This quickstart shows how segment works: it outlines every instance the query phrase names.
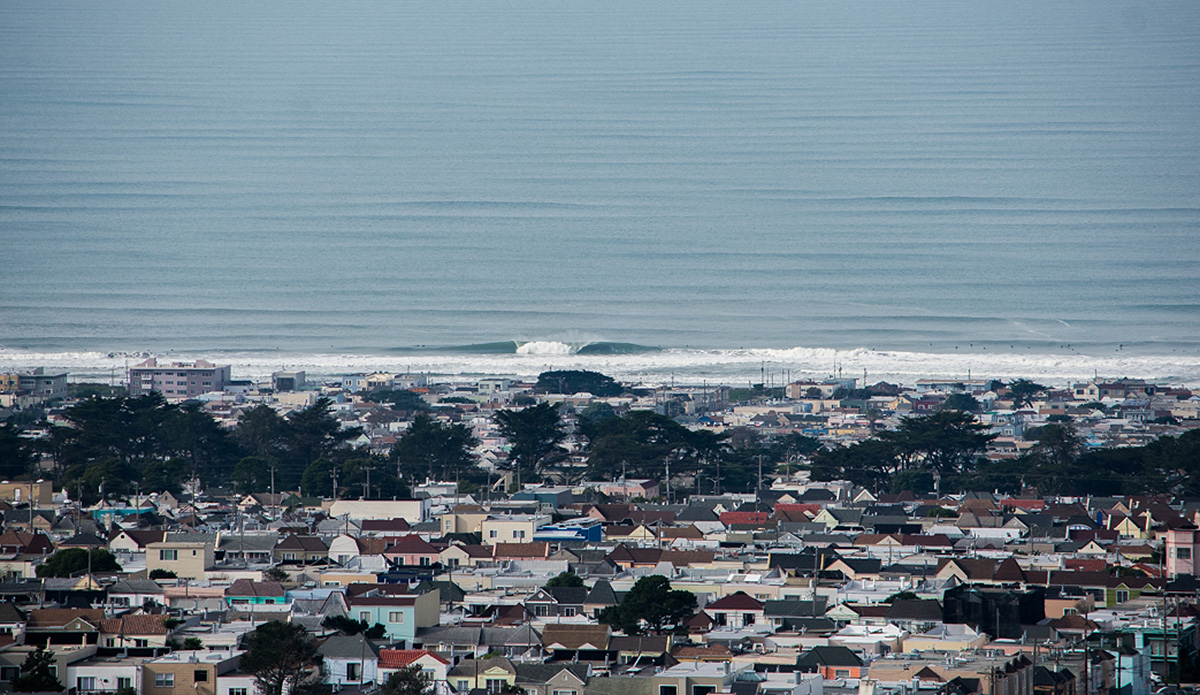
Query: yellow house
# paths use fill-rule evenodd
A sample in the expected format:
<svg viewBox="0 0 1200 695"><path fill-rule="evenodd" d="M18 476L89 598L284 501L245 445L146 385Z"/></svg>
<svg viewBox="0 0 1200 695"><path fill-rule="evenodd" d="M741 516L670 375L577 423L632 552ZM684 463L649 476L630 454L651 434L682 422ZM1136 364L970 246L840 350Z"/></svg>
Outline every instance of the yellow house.
<svg viewBox="0 0 1200 695"><path fill-rule="evenodd" d="M476 689L483 689L490 693L498 693L514 685L516 678L516 671L513 663L503 656L494 656L489 658L465 659L447 673L447 681L456 692L463 693Z"/></svg>
<svg viewBox="0 0 1200 695"><path fill-rule="evenodd" d="M459 505L452 510L444 513L439 518L439 527L442 534L453 533L469 533L480 532L482 523L490 515L477 505Z"/></svg>
<svg viewBox="0 0 1200 695"><path fill-rule="evenodd" d="M551 515L541 514L515 514L511 515L490 515L482 521L480 527L483 544L494 545L498 543L520 543L531 542L537 529L551 523Z"/></svg>
<svg viewBox="0 0 1200 695"><path fill-rule="evenodd" d="M6 481L0 482L0 500L14 504L29 502L31 494L37 507L49 507L53 502L53 494L52 485L49 481L40 480L36 481L14 482Z"/></svg>
<svg viewBox="0 0 1200 695"><path fill-rule="evenodd" d="M1111 528L1117 531L1120 536L1128 538L1143 539L1148 538L1148 534L1138 521L1127 516L1122 516Z"/></svg>
<svg viewBox="0 0 1200 695"><path fill-rule="evenodd" d="M214 547L212 542L186 541L164 541L148 544L146 555L148 576L157 569L173 572L178 578L197 579L205 579L205 571L214 567Z"/></svg>

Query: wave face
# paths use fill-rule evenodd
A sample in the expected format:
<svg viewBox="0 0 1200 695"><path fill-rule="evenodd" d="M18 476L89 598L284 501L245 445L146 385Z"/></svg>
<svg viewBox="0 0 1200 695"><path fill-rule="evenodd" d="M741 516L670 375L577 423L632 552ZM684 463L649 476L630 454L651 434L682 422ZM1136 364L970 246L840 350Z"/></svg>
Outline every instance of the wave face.
<svg viewBox="0 0 1200 695"><path fill-rule="evenodd" d="M973 363L1007 373L1177 373L1168 358L1200 347L1200 137L1200 4L1194 0L1057 2L769 0L755 3L521 0L475 4L455 0L212 0L174 3L6 0L0 14L0 346L30 354L129 351L221 356L261 373L275 354L334 372L340 359L445 371L528 372L538 365L584 361L625 374L746 374L762 361L828 372L834 353L783 349L797 345L830 348L879 373L909 373L922 361L942 372L962 372ZM1114 361L1068 363L1071 355L1115 356ZM1122 362L1128 352L1163 361Z"/></svg>
<svg viewBox="0 0 1200 695"><path fill-rule="evenodd" d="M161 359L185 361L201 357L232 365L235 378L263 378L280 369L301 369L316 377L362 372L425 373L453 378L496 375L530 378L546 370L585 369L601 372L625 381L652 383L720 383L734 385L763 382L781 384L785 378L865 377L871 382L886 380L910 384L923 377L952 378L1029 378L1059 385L1098 376L1113 378L1128 376L1200 385L1200 356L1156 356L1119 352L1105 355L971 352L937 353L881 351L867 349L837 350L821 348L700 350L670 349L647 352L585 354L560 342L554 347L504 352L434 352L394 354L285 354L274 351L160 355ZM0 370L40 366L71 371L73 378L121 381L128 367L144 359L144 354L129 355L101 353L46 353L0 350Z"/></svg>

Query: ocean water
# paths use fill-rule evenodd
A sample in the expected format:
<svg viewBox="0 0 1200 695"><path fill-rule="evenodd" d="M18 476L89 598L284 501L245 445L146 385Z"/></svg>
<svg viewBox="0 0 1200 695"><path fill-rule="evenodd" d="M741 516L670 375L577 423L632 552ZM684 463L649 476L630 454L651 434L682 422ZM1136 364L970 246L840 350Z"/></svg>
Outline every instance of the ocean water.
<svg viewBox="0 0 1200 695"><path fill-rule="evenodd" d="M1099 374L1200 380L1200 11L1196 2L747 2L281 2L154 3L145 1L7 0L0 13L0 367L46 364L94 374L115 373L141 352L232 361L243 376L300 366L321 373L369 369L528 374L549 366L596 367L627 378L759 380L774 372L905 377L924 374L1027 375L1052 380Z"/></svg>

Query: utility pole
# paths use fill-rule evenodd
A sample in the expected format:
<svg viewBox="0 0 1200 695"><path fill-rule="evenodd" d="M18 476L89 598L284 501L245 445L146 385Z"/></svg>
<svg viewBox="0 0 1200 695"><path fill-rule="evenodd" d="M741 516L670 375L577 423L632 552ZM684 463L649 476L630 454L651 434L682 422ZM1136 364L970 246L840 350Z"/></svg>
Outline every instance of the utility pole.
<svg viewBox="0 0 1200 695"><path fill-rule="evenodd" d="M755 493L755 508L756 514L761 511L761 493L763 481L762 472L762 456L761 452L758 456L758 464L757 485ZM757 524L757 517L756 515L755 523Z"/></svg>
<svg viewBox="0 0 1200 695"><path fill-rule="evenodd" d="M332 483L333 485L333 498L336 502L338 493L338 470L336 466L331 470Z"/></svg>
<svg viewBox="0 0 1200 695"><path fill-rule="evenodd" d="M374 470L374 466L365 467L363 469L365 473L364 499L368 499L370 495L370 473Z"/></svg>
<svg viewBox="0 0 1200 695"><path fill-rule="evenodd" d="M666 496L666 500L667 504L671 504L670 479L670 454L668 454L665 460L665 470L666 474L665 478Z"/></svg>
<svg viewBox="0 0 1200 695"><path fill-rule="evenodd" d="M272 464L270 467L271 485L270 495L271 493L270 506L272 509L272 522L274 519L276 503L275 492L275 481L276 465Z"/></svg>

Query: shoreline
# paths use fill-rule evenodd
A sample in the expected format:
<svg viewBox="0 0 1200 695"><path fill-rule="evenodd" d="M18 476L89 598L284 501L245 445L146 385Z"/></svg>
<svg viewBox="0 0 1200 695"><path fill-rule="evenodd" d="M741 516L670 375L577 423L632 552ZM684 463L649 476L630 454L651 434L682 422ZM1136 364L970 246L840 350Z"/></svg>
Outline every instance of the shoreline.
<svg viewBox="0 0 1200 695"><path fill-rule="evenodd" d="M19 370L40 367L70 373L72 381L123 381L127 368L150 356L169 361L193 361L198 358L231 365L234 379L262 379L279 370L305 370L312 379L364 372L419 373L450 379L495 376L525 378L553 369L585 369L600 372L626 382L720 384L739 386L748 382L781 385L791 378L866 377L869 384L881 381L910 385L923 378L1028 378L1061 385L1082 379L1127 377L1184 384L1200 384L1200 354L1144 354L1130 350L1101 355L1061 352L959 350L949 352L816 348L754 348L714 349L667 348L625 353L582 354L557 341L537 341L537 349L506 352L460 352L449 349L414 350L399 352L290 352L282 350L247 350L111 353L95 351L34 351L0 348L0 370Z"/></svg>

